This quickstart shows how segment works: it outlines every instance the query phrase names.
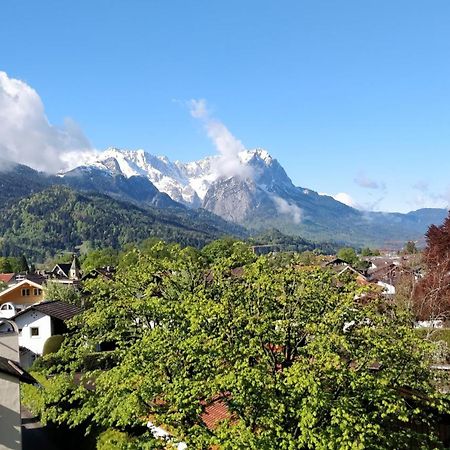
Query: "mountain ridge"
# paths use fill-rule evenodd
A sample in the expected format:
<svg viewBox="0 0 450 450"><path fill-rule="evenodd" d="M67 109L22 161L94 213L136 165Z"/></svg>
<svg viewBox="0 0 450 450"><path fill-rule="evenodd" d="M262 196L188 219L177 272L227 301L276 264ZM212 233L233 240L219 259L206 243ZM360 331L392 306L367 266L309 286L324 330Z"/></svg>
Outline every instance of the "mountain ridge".
<svg viewBox="0 0 450 450"><path fill-rule="evenodd" d="M430 223L440 223L446 216L448 210L427 208L405 214L362 211L342 203L330 196L324 195L305 187L295 186L283 167L264 149L246 150L234 155L237 175L231 176L221 173L222 156L210 156L200 160L186 163L171 161L166 157L152 155L142 150L123 150L112 147L101 154L97 160L89 166L108 173L130 178L136 176L147 178L160 192L164 192L173 200L194 209L202 207L227 220L255 230L262 230L269 227L275 227L286 233L317 241L339 241L354 245L400 246L407 240L421 240Z"/></svg>
<svg viewBox="0 0 450 450"><path fill-rule="evenodd" d="M361 211L346 205L326 195L322 195L311 189L295 186L282 166L265 151L260 149L241 153L240 158L251 170L246 172L246 176L221 176L215 172L221 159L217 156L190 163L172 163L167 157L155 157L144 152L122 151L114 149L113 154L105 152L103 159L92 164L78 167L58 175L48 175L22 165L3 170L0 175L0 204L3 209L13 205L21 199L53 185L64 185L79 191L105 194L114 199L131 203L141 208L155 208L161 211L170 210L179 216L194 223L200 218L219 225L219 219L228 221L228 234L233 234L233 222L237 228L235 235L242 235L244 227L250 235L275 227L285 234L302 237L313 242L339 242L343 244L358 247L401 248L407 240L417 241L422 244L429 225L441 223L447 215L447 209L425 208L404 214ZM153 171L154 180L169 186L177 191L175 198L185 195L182 202L178 202L166 192L161 192L145 173L145 169ZM129 171L124 166L127 162L114 159L114 154L123 156L134 155ZM193 186L200 187L202 198L197 193L197 205L192 192ZM144 158L148 166L138 167ZM150 163L156 160L159 165L156 169ZM170 178L175 173L176 179Z"/></svg>

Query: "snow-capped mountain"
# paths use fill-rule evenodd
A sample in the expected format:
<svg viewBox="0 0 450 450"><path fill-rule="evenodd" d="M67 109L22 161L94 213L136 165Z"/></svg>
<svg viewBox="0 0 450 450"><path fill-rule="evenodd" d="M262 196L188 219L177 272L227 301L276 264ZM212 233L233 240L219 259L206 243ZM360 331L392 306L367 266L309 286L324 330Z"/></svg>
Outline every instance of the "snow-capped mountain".
<svg viewBox="0 0 450 450"><path fill-rule="evenodd" d="M167 157L152 155L142 150L122 150L111 148L101 154L95 162L86 166L81 166L61 175L62 182L78 189L94 190L145 206L192 209L203 208L229 221L254 229L264 229L275 227L284 232L318 241L330 240L357 245L385 245L401 246L405 241L420 239L430 223L440 223L446 215L446 210L431 210L426 212L426 219L422 220L425 212L405 214L365 212L354 209L326 195L321 195L310 189L295 186L281 165L266 151L261 149L247 150L228 157L214 156L191 162L170 161ZM237 175L230 176L230 165Z"/></svg>
<svg viewBox="0 0 450 450"><path fill-rule="evenodd" d="M154 156L142 150L120 150L116 148L111 148L103 152L100 156L91 166L113 174L119 174L129 178L133 176L142 176L148 178L159 191L167 194L174 200L192 207L200 207L211 185L222 178L220 167L221 160L219 156L207 157L198 161L185 163L178 161L173 162L164 156ZM267 151L260 149L242 151L238 156L243 167L251 168L248 172L252 174L254 179L260 184L268 186L275 182L292 184L281 166L271 157Z"/></svg>

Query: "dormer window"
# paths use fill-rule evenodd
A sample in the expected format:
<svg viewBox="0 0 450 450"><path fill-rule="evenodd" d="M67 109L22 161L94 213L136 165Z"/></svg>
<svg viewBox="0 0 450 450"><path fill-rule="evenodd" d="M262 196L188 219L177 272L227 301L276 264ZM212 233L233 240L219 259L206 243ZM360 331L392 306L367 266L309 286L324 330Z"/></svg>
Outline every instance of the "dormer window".
<svg viewBox="0 0 450 450"><path fill-rule="evenodd" d="M30 289L28 288L23 288L21 291L21 295L24 296L30 296Z"/></svg>
<svg viewBox="0 0 450 450"><path fill-rule="evenodd" d="M42 290L38 288L34 288L33 290L33 294L34 296L38 296L42 294Z"/></svg>

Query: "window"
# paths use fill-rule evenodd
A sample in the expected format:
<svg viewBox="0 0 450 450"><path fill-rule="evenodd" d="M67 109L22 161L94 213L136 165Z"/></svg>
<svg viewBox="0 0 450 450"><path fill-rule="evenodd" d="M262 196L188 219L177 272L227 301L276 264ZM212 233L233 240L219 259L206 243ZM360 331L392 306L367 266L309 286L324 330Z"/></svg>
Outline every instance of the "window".
<svg viewBox="0 0 450 450"><path fill-rule="evenodd" d="M3 306L2 304L1 310L12 310L13 308L12 306L8 304L4 304Z"/></svg>
<svg viewBox="0 0 450 450"><path fill-rule="evenodd" d="M36 296L41 295L42 291L42 290L38 288L34 288L33 291L33 295Z"/></svg>
<svg viewBox="0 0 450 450"><path fill-rule="evenodd" d="M37 327L31 327L31 335L32 337L36 337L39 336L39 328Z"/></svg>
<svg viewBox="0 0 450 450"><path fill-rule="evenodd" d="M21 292L22 292L22 296L30 296L30 289L28 288L23 288Z"/></svg>

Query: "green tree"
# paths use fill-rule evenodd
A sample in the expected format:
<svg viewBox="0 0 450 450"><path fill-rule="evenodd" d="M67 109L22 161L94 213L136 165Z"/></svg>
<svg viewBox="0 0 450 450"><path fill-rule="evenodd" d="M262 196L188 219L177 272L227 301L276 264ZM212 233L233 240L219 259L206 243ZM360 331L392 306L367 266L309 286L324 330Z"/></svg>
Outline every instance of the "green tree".
<svg viewBox="0 0 450 450"><path fill-rule="evenodd" d="M26 259L25 255L23 255L19 258L18 262L19 268L18 272L24 272L28 273L30 270L27 259Z"/></svg>
<svg viewBox="0 0 450 450"><path fill-rule="evenodd" d="M60 348L64 338L64 336L60 335L53 335L53 336L48 337L44 344L43 351L43 355L46 355L57 352Z"/></svg>
<svg viewBox="0 0 450 450"><path fill-rule="evenodd" d="M112 248L107 248L103 249L93 250L88 252L82 263L82 268L83 272L87 273L93 269L108 266L113 266L117 265L118 261L118 251Z"/></svg>
<svg viewBox="0 0 450 450"><path fill-rule="evenodd" d="M375 256L379 256L380 254L379 250L375 249L371 249L368 247L361 249L361 256L364 257Z"/></svg>
<svg viewBox="0 0 450 450"><path fill-rule="evenodd" d="M227 237L214 241L207 245L202 250L202 254L206 257L209 262L219 261L226 262L234 267L240 267L250 262L255 261L256 257L248 244L231 237Z"/></svg>
<svg viewBox="0 0 450 450"><path fill-rule="evenodd" d="M0 273L9 273L13 272L13 268L11 263L10 258L4 257L0 257Z"/></svg>
<svg viewBox="0 0 450 450"><path fill-rule="evenodd" d="M304 265L310 266L315 265L317 265L318 261L318 257L311 251L303 251L298 257L298 262Z"/></svg>
<svg viewBox="0 0 450 450"><path fill-rule="evenodd" d="M248 263L237 275L233 253L212 258L209 267L191 251L156 244L151 252L132 251L132 259L122 258L114 280L96 279L89 284L91 307L72 321L73 335L65 340L55 362L49 369L41 412L42 419L74 425L87 423L111 431L98 442L133 442L133 448L149 448L149 433L136 433L148 417L188 443L189 448L207 449L214 445L227 449L369 449L435 448L439 444L431 426L434 411L441 405L429 367L432 345L421 340L410 326L410 318L375 297L372 302L360 301L368 292L352 283L339 282L328 272L317 268L292 266L276 267L265 256ZM232 419L214 429L208 429L201 416L206 404L219 400L226 405ZM86 358L97 355L99 367L86 370ZM96 353L98 344L111 343L110 352ZM74 375L84 373L81 383L73 383Z"/></svg>
<svg viewBox="0 0 450 450"><path fill-rule="evenodd" d="M82 293L78 287L70 284L65 284L52 281L48 281L45 286L45 300L57 300L76 305L81 306L82 304Z"/></svg>
<svg viewBox="0 0 450 450"><path fill-rule="evenodd" d="M418 253L418 250L414 241L407 241L402 251L402 253L410 255L410 254L414 254Z"/></svg>
<svg viewBox="0 0 450 450"><path fill-rule="evenodd" d="M344 247L339 250L337 254L337 257L341 259L351 265L356 264L359 260L359 259L354 249L349 247Z"/></svg>

